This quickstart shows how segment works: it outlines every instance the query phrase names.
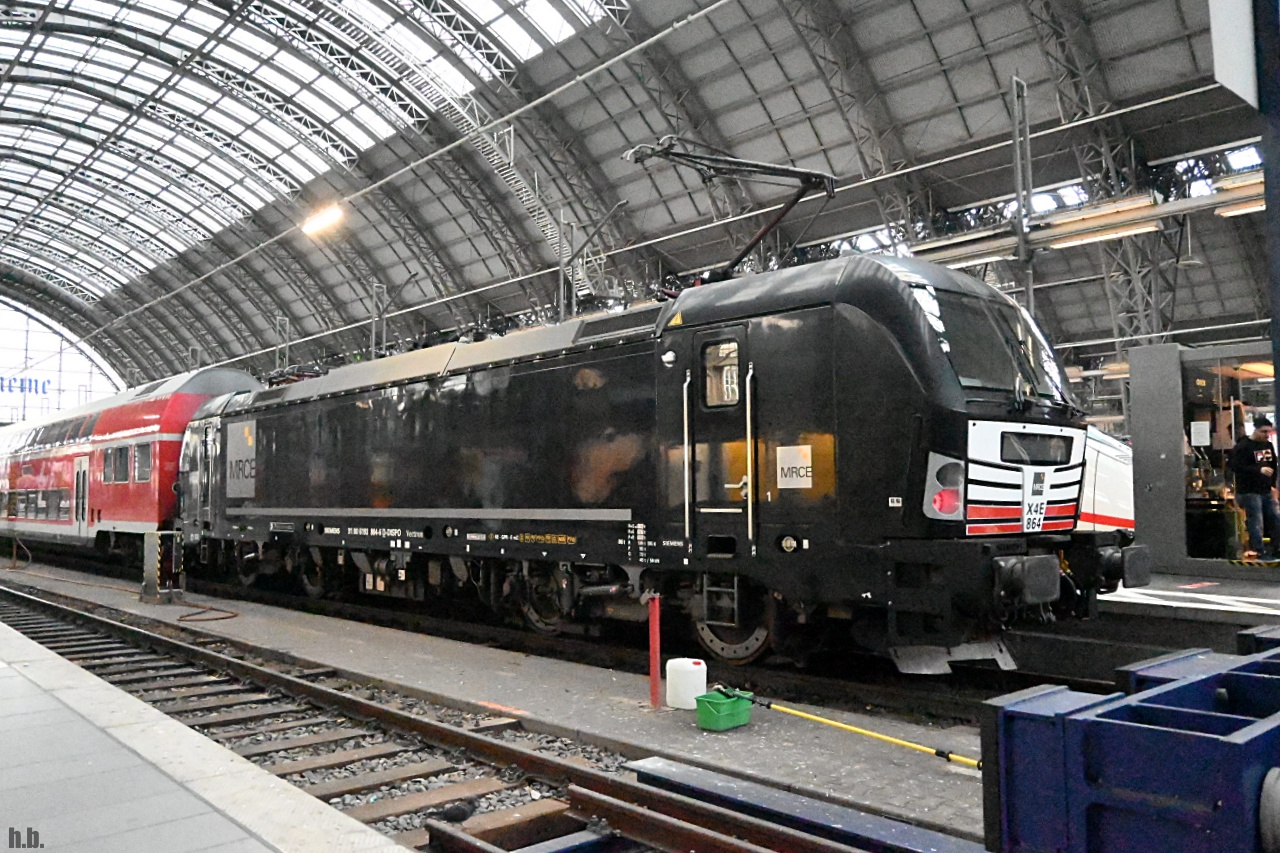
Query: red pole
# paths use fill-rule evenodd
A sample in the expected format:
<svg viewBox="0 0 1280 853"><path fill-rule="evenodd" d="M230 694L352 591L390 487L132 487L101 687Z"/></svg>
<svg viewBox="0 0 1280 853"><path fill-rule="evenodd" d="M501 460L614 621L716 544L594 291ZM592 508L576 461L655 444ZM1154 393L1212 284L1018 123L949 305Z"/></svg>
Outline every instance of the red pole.
<svg viewBox="0 0 1280 853"><path fill-rule="evenodd" d="M659 594L652 594L648 601L650 665L650 700L653 708L658 709L662 707L661 694L661 664L660 641L660 598Z"/></svg>

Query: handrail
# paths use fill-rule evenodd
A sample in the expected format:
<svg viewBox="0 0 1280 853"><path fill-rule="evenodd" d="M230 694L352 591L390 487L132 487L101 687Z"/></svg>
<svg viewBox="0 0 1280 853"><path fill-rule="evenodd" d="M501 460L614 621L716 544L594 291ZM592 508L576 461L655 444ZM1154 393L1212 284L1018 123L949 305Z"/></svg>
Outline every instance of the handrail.
<svg viewBox="0 0 1280 853"><path fill-rule="evenodd" d="M753 392L754 362L749 362L745 383L746 399L746 466L747 530L748 540L751 546L751 556L756 556L757 549L754 529L755 475L754 457L755 453L753 430Z"/></svg>
<svg viewBox="0 0 1280 853"><path fill-rule="evenodd" d="M692 381L692 371L687 369L683 389L683 468L684 522L684 532L687 552L692 553L691 518L691 464L692 466L690 435L690 388Z"/></svg>

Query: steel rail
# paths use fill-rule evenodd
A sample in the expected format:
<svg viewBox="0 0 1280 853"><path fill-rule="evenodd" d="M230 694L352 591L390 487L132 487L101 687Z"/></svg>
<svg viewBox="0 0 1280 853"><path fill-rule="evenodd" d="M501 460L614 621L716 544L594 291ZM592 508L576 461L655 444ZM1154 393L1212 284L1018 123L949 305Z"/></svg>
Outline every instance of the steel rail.
<svg viewBox="0 0 1280 853"><path fill-rule="evenodd" d="M677 815L677 820L695 821L706 830L727 836L747 836L756 847L740 848L737 853L761 848L799 853L854 853L854 848L662 790L512 744L410 714L207 649L1 586L0 597L94 627L138 645L198 663L355 717L376 721L384 726L418 736L438 746L463 750L495 764L514 766L533 777L564 783L636 806L651 816Z"/></svg>

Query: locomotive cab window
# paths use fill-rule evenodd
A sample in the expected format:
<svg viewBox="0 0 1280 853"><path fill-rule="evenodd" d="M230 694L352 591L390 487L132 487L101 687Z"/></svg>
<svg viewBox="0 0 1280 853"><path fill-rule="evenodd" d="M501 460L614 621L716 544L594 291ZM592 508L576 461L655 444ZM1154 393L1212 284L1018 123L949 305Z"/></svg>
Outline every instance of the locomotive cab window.
<svg viewBox="0 0 1280 853"><path fill-rule="evenodd" d="M705 378L705 404L709 407L724 407L736 405L739 400L739 347L737 341L721 341L707 345L703 350L703 366Z"/></svg>
<svg viewBox="0 0 1280 853"><path fill-rule="evenodd" d="M140 444L136 446L134 453L134 478L135 482L148 482L151 478L151 466L152 446L149 444Z"/></svg>

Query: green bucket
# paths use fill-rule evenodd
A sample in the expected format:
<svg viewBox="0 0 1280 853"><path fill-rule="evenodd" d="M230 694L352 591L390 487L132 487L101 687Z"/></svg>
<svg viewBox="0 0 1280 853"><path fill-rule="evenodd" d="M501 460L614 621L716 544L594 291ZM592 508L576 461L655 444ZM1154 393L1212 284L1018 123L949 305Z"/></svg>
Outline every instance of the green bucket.
<svg viewBox="0 0 1280 853"><path fill-rule="evenodd" d="M717 691L700 695L695 698L698 725L701 729L711 731L724 731L745 725L750 721L751 701L752 694L743 692L730 696Z"/></svg>

